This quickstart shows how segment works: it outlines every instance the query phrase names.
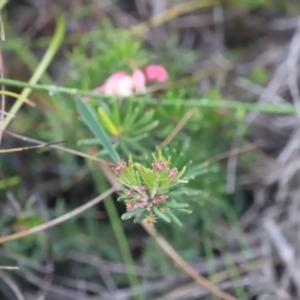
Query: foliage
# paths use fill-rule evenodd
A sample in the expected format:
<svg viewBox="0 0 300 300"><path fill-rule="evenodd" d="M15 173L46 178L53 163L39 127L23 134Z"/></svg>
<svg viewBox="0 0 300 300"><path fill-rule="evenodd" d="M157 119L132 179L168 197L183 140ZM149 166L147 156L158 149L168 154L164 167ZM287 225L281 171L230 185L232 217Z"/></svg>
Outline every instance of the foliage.
<svg viewBox="0 0 300 300"><path fill-rule="evenodd" d="M108 23L101 26L98 36L92 40L85 38L68 52L67 57L70 67L70 74L63 85L90 91L104 82L108 76L119 70L130 72L151 63L163 63L170 75L170 82L147 86L148 93L132 98L101 97L93 98L87 103L77 96L74 103L71 98L57 94L34 94L40 103L46 107L41 114L30 110L12 125L15 131L27 132L31 127L30 119L39 123L32 134L35 138L48 141L67 140L68 147L117 163L112 169L125 188L119 191L119 202L114 204L122 219L134 218L135 223L144 219L151 225L157 218L166 221L154 223L184 258L193 259L201 257L208 257L213 260L213 244L221 245L221 237L211 229L212 220L226 219L226 210L231 209L234 215L239 209L230 203L224 193L224 172L220 163L207 163L213 156L225 151L236 127L243 122L238 112L220 112L219 108L192 107L184 105L186 101L195 97L197 86L197 78L177 83L177 79L189 75L188 66L194 62L196 56L194 52L176 47L177 40L167 41L164 47L153 49L125 31L115 29ZM50 231L59 243L47 243L43 235L15 242L6 248L28 257L32 248L41 248L52 255L55 261L65 261L70 251L80 251L102 256L113 261L121 261L123 248L118 240L113 218L108 219L107 210L100 206L76 219L71 219ZM68 154L45 151L34 155L28 154L27 162L35 160L40 169L28 164L27 171L33 174L35 183L42 181L40 174L53 178L50 170L54 169L60 183L56 191L52 191L47 210L51 219L64 214L105 189L107 179L100 173L98 164L89 164ZM159 273L163 274L175 268L153 243L152 239L147 239L141 257L142 263L160 267ZM19 232L24 227L31 227L42 222L39 209L33 209L33 217L23 218L15 216L4 224L1 234L6 234L10 227ZM211 86L202 97L214 102L222 99L221 87L216 85ZM140 243L130 222L123 222L129 244ZM259 70L252 74L260 83L265 80L264 73ZM174 136L170 138L174 129L189 113L189 117ZM16 186L18 197L22 202L28 195ZM118 276L119 286L129 285L125 276ZM40 251L34 254L35 260L42 260L44 252ZM73 178L77 174L74 170L86 172L79 180ZM168 106L163 101L177 99ZM9 167L9 162L4 161L3 166L5 170ZM42 82L49 84L46 73ZM174 226L174 222L182 227ZM123 161L129 157L128 162Z"/></svg>

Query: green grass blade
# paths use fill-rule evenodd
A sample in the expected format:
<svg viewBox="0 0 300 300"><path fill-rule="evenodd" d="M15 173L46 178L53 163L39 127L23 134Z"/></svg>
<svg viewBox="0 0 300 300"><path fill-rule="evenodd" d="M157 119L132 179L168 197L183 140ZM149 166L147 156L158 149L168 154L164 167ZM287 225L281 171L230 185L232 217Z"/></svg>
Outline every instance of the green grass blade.
<svg viewBox="0 0 300 300"><path fill-rule="evenodd" d="M4 6L8 3L8 0L1 0L0 3L0 12L2 10Z"/></svg>
<svg viewBox="0 0 300 300"><path fill-rule="evenodd" d="M295 106L291 104L283 104L261 103L247 103L235 100L218 100L202 98L198 99L163 99L158 102L156 99L146 98L142 100L146 104L157 104L165 106L175 106L179 101L181 106L196 107L213 107L218 108L239 109L249 111L255 111L268 113L281 114L295 114L296 112ZM63 93L71 95L78 95L91 97L98 98L103 98L108 99L112 97L101 95L94 92L76 89L77 88L70 88L51 85L44 85L28 82L30 83L8 79L0 79L0 84L8 86L26 87L27 88L46 91L54 93ZM141 101L141 97L137 97L134 98L129 99L135 103ZM129 114L130 118L133 116Z"/></svg>
<svg viewBox="0 0 300 300"><path fill-rule="evenodd" d="M111 144L107 135L100 123L99 123L91 110L91 108L83 102L80 98L76 98L76 105L85 123L91 131L98 139L103 147L105 148L107 152L114 162L118 162L119 160L119 156Z"/></svg>
<svg viewBox="0 0 300 300"><path fill-rule="evenodd" d="M60 15L57 22L57 26L53 37L47 50L38 67L30 79L28 83L33 85L37 83L40 79L52 60L63 40L65 34L65 30L66 26L64 17ZM11 121L14 115L18 112L22 105L24 101L19 98L13 105L4 121L3 130L7 127ZM22 92L20 96L27 98L30 93L32 89L27 86Z"/></svg>

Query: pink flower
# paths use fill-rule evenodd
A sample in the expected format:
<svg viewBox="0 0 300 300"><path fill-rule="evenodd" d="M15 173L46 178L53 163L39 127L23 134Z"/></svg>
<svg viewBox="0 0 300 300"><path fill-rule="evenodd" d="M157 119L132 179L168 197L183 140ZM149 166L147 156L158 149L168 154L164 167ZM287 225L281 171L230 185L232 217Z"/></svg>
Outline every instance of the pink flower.
<svg viewBox="0 0 300 300"><path fill-rule="evenodd" d="M132 77L124 72L120 71L113 74L105 81L103 85L93 91L101 93L110 96L127 97L132 95L133 93L134 85Z"/></svg>
<svg viewBox="0 0 300 300"><path fill-rule="evenodd" d="M163 66L159 65L150 65L146 67L144 71L146 78L147 81L152 81L163 82L167 80L169 76L167 71Z"/></svg>
<svg viewBox="0 0 300 300"><path fill-rule="evenodd" d="M110 96L124 97L128 97L137 94L142 94L146 92L146 81L153 81L162 82L168 79L168 73L166 69L162 66L158 65L148 65L143 72L139 69L135 70L132 75L130 75L122 71L115 72L109 77L105 81L102 85L94 89L93 92ZM89 97L84 97L83 99L86 103L89 99Z"/></svg>
<svg viewBox="0 0 300 300"><path fill-rule="evenodd" d="M100 86L94 89L93 92L110 96L124 97L128 97L136 94L140 94L146 92L146 78L143 72L139 69L134 71L134 72L131 76L126 73L122 71L117 72L113 74ZM83 101L87 101L90 99L86 96Z"/></svg>

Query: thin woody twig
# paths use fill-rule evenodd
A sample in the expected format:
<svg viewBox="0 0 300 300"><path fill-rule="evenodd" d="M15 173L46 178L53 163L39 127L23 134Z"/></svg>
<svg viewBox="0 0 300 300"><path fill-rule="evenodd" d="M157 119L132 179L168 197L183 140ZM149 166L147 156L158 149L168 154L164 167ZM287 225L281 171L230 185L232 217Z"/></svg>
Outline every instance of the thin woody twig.
<svg viewBox="0 0 300 300"><path fill-rule="evenodd" d="M179 267L187 274L191 277L202 286L213 294L219 297L224 300L238 300L237 298L223 291L216 286L208 280L202 276L185 261L176 251L162 236L158 234L157 230L153 227L148 225L144 222L141 222L143 228L152 236L153 236L160 247L174 262Z"/></svg>

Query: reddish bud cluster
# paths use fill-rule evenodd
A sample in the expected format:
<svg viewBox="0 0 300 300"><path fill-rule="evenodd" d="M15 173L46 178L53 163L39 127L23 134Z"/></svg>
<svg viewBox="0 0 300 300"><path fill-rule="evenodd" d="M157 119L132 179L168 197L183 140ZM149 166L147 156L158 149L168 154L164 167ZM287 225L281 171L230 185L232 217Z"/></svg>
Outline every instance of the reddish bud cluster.
<svg viewBox="0 0 300 300"><path fill-rule="evenodd" d="M135 208L136 205L134 201L130 201L126 203L127 212L128 211L132 209Z"/></svg>
<svg viewBox="0 0 300 300"><path fill-rule="evenodd" d="M113 169L114 172L117 177L120 173L121 172L125 169L127 168L127 164L123 159L121 162L116 165Z"/></svg>
<svg viewBox="0 0 300 300"><path fill-rule="evenodd" d="M152 209L153 205L158 205L167 200L167 196L165 195L159 195L153 198L147 193L147 188L144 186L142 186L139 191L139 192L131 190L127 190L123 192L124 196L130 197L130 200L127 201L126 204L127 211L132 209L135 208L145 208L149 213Z"/></svg>
<svg viewBox="0 0 300 300"><path fill-rule="evenodd" d="M132 217L136 214L140 215L141 214L146 215L145 220L149 225L153 225L156 219L155 215L161 216L158 212L168 213L169 209L166 204L162 204L168 200L168 191L172 185L178 181L179 177L177 168L171 168L171 158L164 159L160 151L158 156L153 155L152 168L147 168L137 163L133 163L131 159L129 160L128 164L124 161L120 161L113 169L115 174L121 183L122 183L129 188L124 191L123 189L122 195L120 199L124 200L126 205L127 211L138 209L138 210L132 213ZM123 217L125 218L131 215L130 213Z"/></svg>
<svg viewBox="0 0 300 300"><path fill-rule="evenodd" d="M147 191L147 187L146 186L142 186L140 189L141 194L142 193L146 193Z"/></svg>
<svg viewBox="0 0 300 300"><path fill-rule="evenodd" d="M169 177L173 178L177 176L178 174L178 172L176 168L172 168L174 169L169 170Z"/></svg>
<svg viewBox="0 0 300 300"><path fill-rule="evenodd" d="M161 161L157 160L153 162L152 165L154 169L154 170L158 171L162 171L166 166L166 163L164 161L160 160Z"/></svg>
<svg viewBox="0 0 300 300"><path fill-rule="evenodd" d="M166 201L167 197L164 195L160 195L156 197L155 197L153 201L155 204L159 204Z"/></svg>

